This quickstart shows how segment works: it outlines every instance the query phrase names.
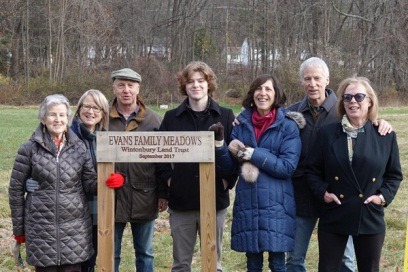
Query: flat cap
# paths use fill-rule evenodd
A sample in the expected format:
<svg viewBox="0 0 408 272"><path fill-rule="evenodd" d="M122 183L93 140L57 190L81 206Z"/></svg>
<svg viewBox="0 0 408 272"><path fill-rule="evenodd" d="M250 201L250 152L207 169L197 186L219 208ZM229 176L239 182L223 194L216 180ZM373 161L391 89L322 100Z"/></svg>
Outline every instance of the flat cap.
<svg viewBox="0 0 408 272"><path fill-rule="evenodd" d="M115 80L116 78L121 79L125 79L135 81L139 83L142 81L141 76L136 72L129 68L126 68L122 69L115 71L112 72L111 75L112 80Z"/></svg>

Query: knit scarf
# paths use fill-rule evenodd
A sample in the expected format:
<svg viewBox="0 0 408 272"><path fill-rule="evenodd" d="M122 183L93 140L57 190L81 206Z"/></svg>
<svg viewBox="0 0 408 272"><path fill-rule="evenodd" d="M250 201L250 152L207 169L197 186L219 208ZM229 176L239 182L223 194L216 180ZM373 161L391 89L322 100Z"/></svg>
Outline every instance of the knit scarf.
<svg viewBox="0 0 408 272"><path fill-rule="evenodd" d="M358 128L354 128L351 124L349 120L346 115L344 115L341 121L342 126L343 130L347 135L347 144L349 160L350 164L352 163L352 159L353 157L355 140L360 132L364 132L364 124L362 127Z"/></svg>
<svg viewBox="0 0 408 272"><path fill-rule="evenodd" d="M255 108L254 110L251 117L254 128L256 139L257 143L258 142L261 136L271 124L273 124L276 119L276 112L277 112L276 108L273 108L268 114L264 116L260 116L257 110Z"/></svg>

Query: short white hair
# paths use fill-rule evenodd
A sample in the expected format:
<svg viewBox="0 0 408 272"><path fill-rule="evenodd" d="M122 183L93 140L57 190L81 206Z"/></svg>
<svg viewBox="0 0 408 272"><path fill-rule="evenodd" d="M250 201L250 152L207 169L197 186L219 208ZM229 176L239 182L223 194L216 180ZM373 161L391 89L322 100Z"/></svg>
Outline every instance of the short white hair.
<svg viewBox="0 0 408 272"><path fill-rule="evenodd" d="M323 72L325 77L329 77L329 69L327 65L321 58L315 57L311 57L303 62L300 66L299 74L301 81L303 78L303 76L304 70L311 67L316 68L320 68Z"/></svg>
<svg viewBox="0 0 408 272"><path fill-rule="evenodd" d="M47 96L41 104L39 109L38 118L41 121L46 116L48 109L51 106L64 104L67 108L67 112L68 118L71 114L71 111L69 102L67 98L64 95L60 94L55 94Z"/></svg>

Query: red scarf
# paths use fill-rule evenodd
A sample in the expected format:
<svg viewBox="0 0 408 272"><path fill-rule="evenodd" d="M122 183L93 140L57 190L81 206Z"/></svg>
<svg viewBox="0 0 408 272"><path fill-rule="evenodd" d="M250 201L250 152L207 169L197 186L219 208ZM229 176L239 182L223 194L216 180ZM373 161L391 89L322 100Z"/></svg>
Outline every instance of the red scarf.
<svg viewBox="0 0 408 272"><path fill-rule="evenodd" d="M276 108L273 108L268 114L264 116L260 116L257 110L255 108L252 115L252 121L254 128L256 138L257 142L259 141L260 137L265 131L276 119L276 112L277 112Z"/></svg>

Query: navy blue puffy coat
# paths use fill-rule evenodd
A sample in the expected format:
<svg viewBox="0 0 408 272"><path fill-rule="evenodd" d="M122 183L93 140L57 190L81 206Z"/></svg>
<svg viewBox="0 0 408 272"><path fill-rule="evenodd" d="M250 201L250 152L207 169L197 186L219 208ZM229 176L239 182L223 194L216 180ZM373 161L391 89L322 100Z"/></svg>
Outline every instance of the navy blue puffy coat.
<svg viewBox="0 0 408 272"><path fill-rule="evenodd" d="M258 168L260 173L256 182L252 183L246 181L240 175L236 188L236 195L233 210L231 248L236 251L253 253L266 251L279 252L293 251L294 247L295 227L295 205L293 188L291 177L297 166L301 149L301 142L298 128L295 122L285 116L286 111L280 107L277 112L276 120L262 135L257 143L251 119L253 108L241 112L238 118L240 125L233 128L231 139L238 139L246 145L255 148L250 162Z"/></svg>

